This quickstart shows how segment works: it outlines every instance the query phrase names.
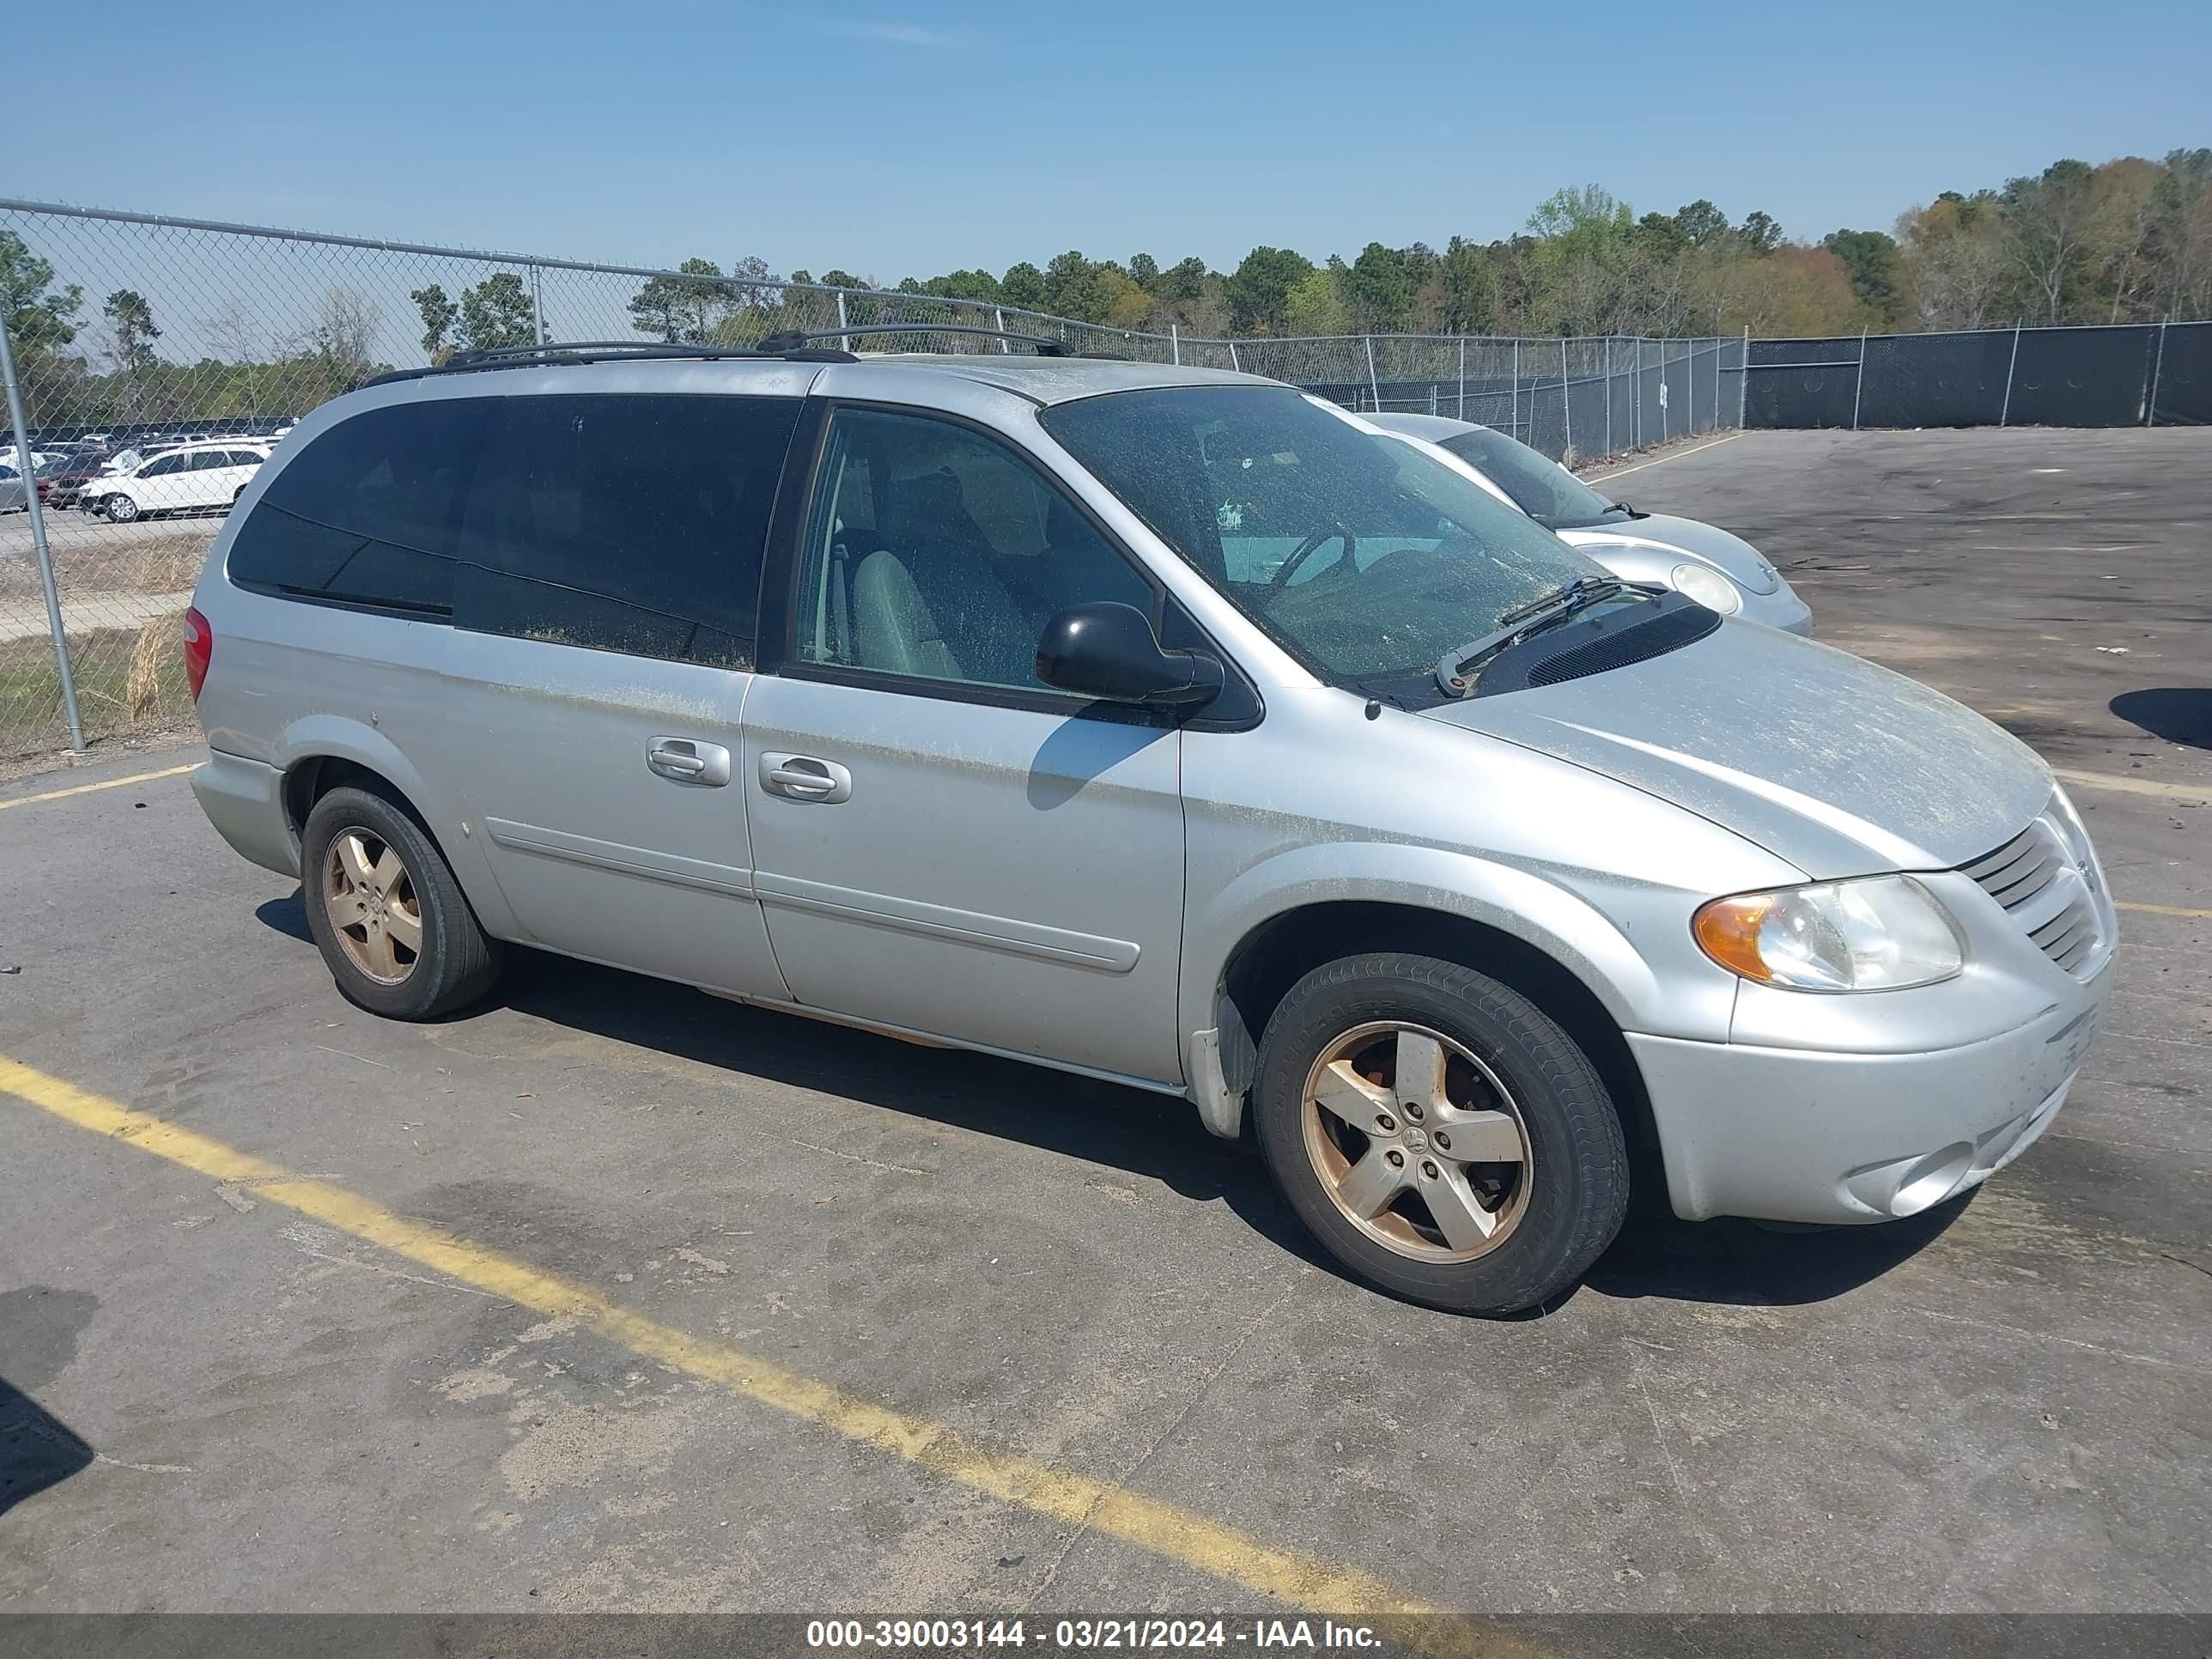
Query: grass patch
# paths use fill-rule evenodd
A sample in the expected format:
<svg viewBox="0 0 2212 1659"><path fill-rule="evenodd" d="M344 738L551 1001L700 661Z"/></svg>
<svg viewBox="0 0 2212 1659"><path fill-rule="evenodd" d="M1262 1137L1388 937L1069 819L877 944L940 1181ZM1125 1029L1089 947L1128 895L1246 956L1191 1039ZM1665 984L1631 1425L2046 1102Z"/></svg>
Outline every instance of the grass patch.
<svg viewBox="0 0 2212 1659"><path fill-rule="evenodd" d="M149 736L188 725L194 714L182 659L179 612L136 628L104 629L72 636L70 653L86 741L120 736ZM0 758L13 758L65 746L68 734L58 670L50 641L42 637L0 642Z"/></svg>

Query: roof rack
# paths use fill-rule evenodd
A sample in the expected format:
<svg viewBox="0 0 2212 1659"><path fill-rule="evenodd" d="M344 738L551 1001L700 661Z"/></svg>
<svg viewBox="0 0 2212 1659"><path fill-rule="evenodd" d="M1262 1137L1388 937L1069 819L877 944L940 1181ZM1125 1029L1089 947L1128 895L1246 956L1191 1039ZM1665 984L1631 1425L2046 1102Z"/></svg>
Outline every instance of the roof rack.
<svg viewBox="0 0 2212 1659"><path fill-rule="evenodd" d="M939 323L862 324L813 331L787 330L769 332L750 346L629 341L530 343L456 351L441 364L393 371L367 384L380 385L447 374L531 365L552 366L673 359L853 362L860 360L849 351L829 343L855 337L944 333L991 338L1030 345L1039 356L1065 357L1077 355L1065 342L1048 337L966 325Z"/></svg>
<svg viewBox="0 0 2212 1659"><path fill-rule="evenodd" d="M782 331L764 335L757 344L762 353L772 355L796 350L817 342L842 340L852 337L945 333L990 338L1030 345L1041 356L1066 357L1077 355L1066 342L1054 337L989 327L951 323L902 322L861 324L811 331Z"/></svg>
<svg viewBox="0 0 2212 1659"><path fill-rule="evenodd" d="M785 361L856 362L848 352L810 347L803 342L794 347L717 346L660 342L618 341L532 343L456 351L442 363L423 368L396 370L368 384L380 385L438 375L521 366L571 366L598 362L672 359L722 360L777 359Z"/></svg>

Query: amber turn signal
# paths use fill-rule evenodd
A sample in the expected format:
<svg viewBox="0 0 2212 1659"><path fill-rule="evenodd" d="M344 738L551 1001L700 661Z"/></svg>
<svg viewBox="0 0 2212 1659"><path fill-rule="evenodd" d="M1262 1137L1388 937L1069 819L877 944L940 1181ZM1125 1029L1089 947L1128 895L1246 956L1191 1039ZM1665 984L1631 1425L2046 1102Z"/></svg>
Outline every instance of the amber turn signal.
<svg viewBox="0 0 2212 1659"><path fill-rule="evenodd" d="M1775 907L1776 898L1772 894L1755 894L1711 900L1694 913L1693 933L1701 948L1719 964L1754 982L1766 983L1774 978L1773 970L1762 960L1759 943L1762 926Z"/></svg>

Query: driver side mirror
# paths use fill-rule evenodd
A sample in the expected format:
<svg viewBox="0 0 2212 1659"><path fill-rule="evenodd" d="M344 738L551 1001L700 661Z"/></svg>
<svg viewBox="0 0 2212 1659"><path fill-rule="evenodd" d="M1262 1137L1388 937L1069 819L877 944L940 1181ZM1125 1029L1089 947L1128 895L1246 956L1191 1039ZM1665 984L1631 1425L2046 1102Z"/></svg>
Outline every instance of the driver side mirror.
<svg viewBox="0 0 2212 1659"><path fill-rule="evenodd" d="M1222 691L1224 676L1220 662L1197 652L1162 648L1146 615L1127 604L1101 601L1074 606L1057 613L1046 624L1036 647L1036 672L1041 681L1057 689L1104 701L1182 710L1194 709L1213 701Z"/></svg>

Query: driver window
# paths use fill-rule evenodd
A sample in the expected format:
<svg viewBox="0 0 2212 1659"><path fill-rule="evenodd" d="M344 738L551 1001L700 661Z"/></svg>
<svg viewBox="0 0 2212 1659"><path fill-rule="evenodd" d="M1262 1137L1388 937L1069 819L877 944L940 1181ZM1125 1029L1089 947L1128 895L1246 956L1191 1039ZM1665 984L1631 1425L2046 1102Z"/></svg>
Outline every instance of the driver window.
<svg viewBox="0 0 2212 1659"><path fill-rule="evenodd" d="M1108 599L1133 605L1158 622L1156 592L1059 489L1011 448L971 428L927 417L848 409L836 416L811 518L799 587L798 659L932 680L1046 692L1033 672L1036 642L1049 617L1073 605Z"/></svg>

